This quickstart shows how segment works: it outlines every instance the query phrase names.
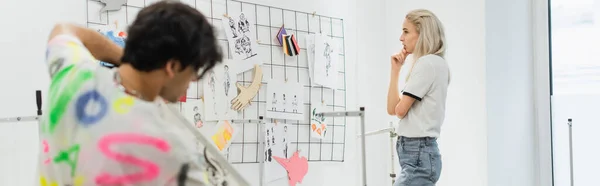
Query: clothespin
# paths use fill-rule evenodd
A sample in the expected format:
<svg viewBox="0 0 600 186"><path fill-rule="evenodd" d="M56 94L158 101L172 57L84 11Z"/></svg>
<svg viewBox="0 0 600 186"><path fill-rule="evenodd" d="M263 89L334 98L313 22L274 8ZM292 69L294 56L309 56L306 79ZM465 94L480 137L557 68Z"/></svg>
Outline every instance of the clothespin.
<svg viewBox="0 0 600 186"><path fill-rule="evenodd" d="M325 105L325 101L326 100L322 99L322 104Z"/></svg>
<svg viewBox="0 0 600 186"><path fill-rule="evenodd" d="M200 100L202 100L203 103L204 101L204 97L202 96L201 95Z"/></svg>
<svg viewBox="0 0 600 186"><path fill-rule="evenodd" d="M118 20L115 20L114 23L116 31L117 30L119 29L118 24Z"/></svg>
<svg viewBox="0 0 600 186"><path fill-rule="evenodd" d="M316 11L313 11L312 16L315 17L316 15Z"/></svg>
<svg viewBox="0 0 600 186"><path fill-rule="evenodd" d="M288 82L288 78L286 76L285 81L286 84Z"/></svg>
<svg viewBox="0 0 600 186"><path fill-rule="evenodd" d="M224 17L230 18L231 17L227 14L223 14Z"/></svg>
<svg viewBox="0 0 600 186"><path fill-rule="evenodd" d="M260 40L256 40L256 42L260 44Z"/></svg>

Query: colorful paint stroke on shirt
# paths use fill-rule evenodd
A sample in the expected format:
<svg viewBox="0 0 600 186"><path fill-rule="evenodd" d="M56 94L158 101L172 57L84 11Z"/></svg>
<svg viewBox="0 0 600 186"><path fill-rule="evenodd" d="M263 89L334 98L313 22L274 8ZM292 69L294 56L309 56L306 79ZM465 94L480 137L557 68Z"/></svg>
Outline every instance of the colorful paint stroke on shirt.
<svg viewBox="0 0 600 186"><path fill-rule="evenodd" d="M53 133L56 126L68 108L69 104L73 97L77 92L84 84L86 82L94 77L93 72L88 70L74 73L76 74L73 78L69 78L67 83L62 87L65 80L66 75L76 67L72 65L57 73L55 77L52 80L49 93L50 97L51 106L49 115L48 132Z"/></svg>

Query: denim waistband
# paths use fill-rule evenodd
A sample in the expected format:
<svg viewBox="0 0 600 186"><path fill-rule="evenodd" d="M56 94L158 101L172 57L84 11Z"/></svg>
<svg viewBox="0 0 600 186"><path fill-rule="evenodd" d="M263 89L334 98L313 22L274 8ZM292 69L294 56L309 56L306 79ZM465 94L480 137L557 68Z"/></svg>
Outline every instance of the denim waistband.
<svg viewBox="0 0 600 186"><path fill-rule="evenodd" d="M406 141L435 141L438 139L434 137L412 137L398 136L398 140L401 141L401 140Z"/></svg>
<svg viewBox="0 0 600 186"><path fill-rule="evenodd" d="M399 136L398 139L397 144L397 148L401 148L404 151L416 151L421 152L421 151L434 153L439 151L437 148L437 138L433 137L409 137Z"/></svg>
<svg viewBox="0 0 600 186"><path fill-rule="evenodd" d="M397 141L403 144L406 143L413 143L418 142L421 144L423 144L428 146L432 144L437 142L437 138L433 137L411 137L399 136Z"/></svg>

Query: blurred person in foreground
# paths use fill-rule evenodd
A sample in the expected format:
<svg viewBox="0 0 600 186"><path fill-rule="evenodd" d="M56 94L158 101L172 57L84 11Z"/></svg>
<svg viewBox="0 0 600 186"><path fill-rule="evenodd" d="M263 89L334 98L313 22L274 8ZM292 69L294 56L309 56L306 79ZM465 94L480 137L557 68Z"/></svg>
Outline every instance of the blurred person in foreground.
<svg viewBox="0 0 600 186"><path fill-rule="evenodd" d="M202 78L205 73L221 62L223 57L212 26L200 12L190 6L177 2L161 1L142 9L128 29L128 36L125 48L121 48L94 30L68 24L57 24L50 33L46 54L46 59L51 80L47 113L41 120L40 134L41 146L38 170L41 185L231 185L237 185L229 172L225 171L222 166L224 162L215 161L212 157L221 155L206 153L206 144L198 144L194 135L186 128L187 122L180 114L167 106L166 102L176 102L187 90L189 84ZM100 66L98 60L111 63L120 67L111 69Z"/></svg>

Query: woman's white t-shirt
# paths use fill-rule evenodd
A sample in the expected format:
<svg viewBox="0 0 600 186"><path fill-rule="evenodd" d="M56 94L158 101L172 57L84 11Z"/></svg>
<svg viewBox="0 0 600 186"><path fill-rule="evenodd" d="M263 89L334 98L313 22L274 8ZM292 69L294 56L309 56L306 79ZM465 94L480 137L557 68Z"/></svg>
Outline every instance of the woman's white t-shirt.
<svg viewBox="0 0 600 186"><path fill-rule="evenodd" d="M440 137L440 129L445 117L445 106L449 81L449 68L447 62L442 57L435 55L427 55L421 57L416 61L407 81L401 93L411 97L416 100L404 118L399 121L397 131L398 135L406 137Z"/></svg>

